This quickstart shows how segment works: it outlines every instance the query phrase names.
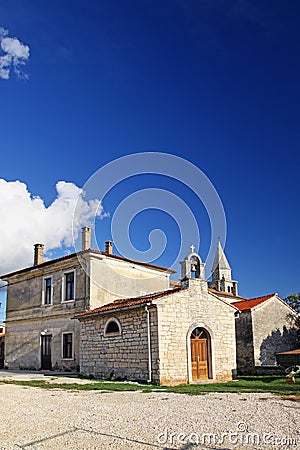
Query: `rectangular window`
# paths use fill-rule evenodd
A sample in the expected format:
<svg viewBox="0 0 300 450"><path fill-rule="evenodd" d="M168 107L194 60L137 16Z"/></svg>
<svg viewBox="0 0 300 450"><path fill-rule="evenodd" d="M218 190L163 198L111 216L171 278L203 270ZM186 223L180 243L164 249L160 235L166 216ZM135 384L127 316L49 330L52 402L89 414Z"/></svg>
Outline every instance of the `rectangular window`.
<svg viewBox="0 0 300 450"><path fill-rule="evenodd" d="M73 357L73 333L63 333L62 338L63 338L62 345L62 353L63 359L72 359Z"/></svg>
<svg viewBox="0 0 300 450"><path fill-rule="evenodd" d="M70 272L70 273L65 274L65 301L75 300L74 299L74 272Z"/></svg>
<svg viewBox="0 0 300 450"><path fill-rule="evenodd" d="M44 279L44 304L46 305L50 305L52 302L52 280L51 278L48 278Z"/></svg>
<svg viewBox="0 0 300 450"><path fill-rule="evenodd" d="M42 280L42 305L52 305L53 289L52 277L50 276L46 277L45 276Z"/></svg>

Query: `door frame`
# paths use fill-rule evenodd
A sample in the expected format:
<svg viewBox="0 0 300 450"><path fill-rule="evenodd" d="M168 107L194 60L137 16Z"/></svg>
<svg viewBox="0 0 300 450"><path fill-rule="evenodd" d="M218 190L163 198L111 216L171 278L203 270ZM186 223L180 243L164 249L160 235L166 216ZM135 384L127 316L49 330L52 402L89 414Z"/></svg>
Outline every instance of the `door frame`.
<svg viewBox="0 0 300 450"><path fill-rule="evenodd" d="M209 334L210 340L210 345L208 345L208 353L210 349L210 355L208 355L208 360L209 358L208 364L209 374L208 379L215 379L215 370L214 347L214 336L212 330L205 323L201 322L194 322L190 327L187 334L187 355L188 359L187 363L188 373L188 383L198 382L197 380L193 380L192 375L191 347L190 341L191 339L191 335L194 329L199 327L204 329Z"/></svg>
<svg viewBox="0 0 300 450"><path fill-rule="evenodd" d="M39 363L40 370L48 370L46 369L42 369L42 338L46 336L49 336L51 339L50 343L51 359L51 368L52 366L52 342L53 334L50 332L41 332L40 337L40 346L39 353L40 365Z"/></svg>
<svg viewBox="0 0 300 450"><path fill-rule="evenodd" d="M1 337L3 338L0 338L0 369L3 369L5 365L5 337Z"/></svg>

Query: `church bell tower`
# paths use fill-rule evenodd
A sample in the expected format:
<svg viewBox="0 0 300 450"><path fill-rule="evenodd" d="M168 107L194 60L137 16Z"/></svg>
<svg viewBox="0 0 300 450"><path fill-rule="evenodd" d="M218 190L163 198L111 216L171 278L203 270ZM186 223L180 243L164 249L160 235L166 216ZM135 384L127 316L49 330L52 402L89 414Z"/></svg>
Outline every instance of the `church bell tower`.
<svg viewBox="0 0 300 450"><path fill-rule="evenodd" d="M184 260L180 262L181 266L181 280L184 281L192 278L196 279L205 280L205 265L198 254L194 252L195 249L193 245L191 247L191 253L186 256Z"/></svg>
<svg viewBox="0 0 300 450"><path fill-rule="evenodd" d="M238 295L238 282L231 279L231 268L226 257L222 247L220 241L219 241L212 269L212 281L208 282L208 287L217 291L229 293L234 295Z"/></svg>

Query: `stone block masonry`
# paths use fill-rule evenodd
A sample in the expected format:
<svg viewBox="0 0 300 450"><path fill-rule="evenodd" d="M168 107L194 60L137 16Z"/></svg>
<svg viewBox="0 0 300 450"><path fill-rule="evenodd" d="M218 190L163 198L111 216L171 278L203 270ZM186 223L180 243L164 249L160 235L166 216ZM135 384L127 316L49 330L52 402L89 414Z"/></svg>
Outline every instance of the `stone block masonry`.
<svg viewBox="0 0 300 450"><path fill-rule="evenodd" d="M189 280L189 287L154 299L150 308L151 332L151 354L152 374L151 378L153 382L166 385L175 385L197 381L192 376L190 337L193 330L198 327L205 329L209 337L208 356L208 378L215 380L232 380L232 373L236 370L235 325L234 315L236 308L215 296L208 293L206 281L197 280ZM123 379L144 381L149 379L149 373L147 323L147 316L144 305L135 308L84 316L80 317L81 327L81 372L86 376L91 376L104 379ZM120 322L122 332L109 335L105 334L106 325L109 320L114 318Z"/></svg>
<svg viewBox="0 0 300 450"><path fill-rule="evenodd" d="M149 377L147 322L147 314L143 305L141 307L118 312L95 316L91 316L81 319L81 365L80 370L86 376L91 376L100 379L122 379L142 381L147 381ZM153 325L157 320L157 316L156 307L150 308L150 315L152 324L151 328L152 370L152 381L157 383L159 381L158 376L158 346L157 327ZM121 334L115 333L105 335L105 327L108 321L113 318L117 319L121 326Z"/></svg>
<svg viewBox="0 0 300 450"><path fill-rule="evenodd" d="M189 288L156 301L158 312L158 325L160 372L160 383L174 385L189 382L193 382L191 368L190 335L194 328L203 327L210 333L211 341L210 376L211 380L232 380L232 374L236 369L235 330L234 308L214 296L209 294L207 290L207 283L198 279L189 279Z"/></svg>

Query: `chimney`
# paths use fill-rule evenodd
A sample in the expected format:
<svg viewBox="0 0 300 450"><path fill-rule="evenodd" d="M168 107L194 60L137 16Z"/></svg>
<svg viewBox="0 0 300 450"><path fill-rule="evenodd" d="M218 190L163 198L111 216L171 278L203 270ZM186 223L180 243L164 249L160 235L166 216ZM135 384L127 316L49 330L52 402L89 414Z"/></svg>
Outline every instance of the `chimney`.
<svg viewBox="0 0 300 450"><path fill-rule="evenodd" d="M109 255L113 254L113 242L111 241L106 241L105 244L105 252Z"/></svg>
<svg viewBox="0 0 300 450"><path fill-rule="evenodd" d="M83 227L82 230L82 250L86 250L90 248L91 246L91 228L87 227Z"/></svg>
<svg viewBox="0 0 300 450"><path fill-rule="evenodd" d="M44 244L35 244L34 247L34 266L36 266L43 263L43 262Z"/></svg>

